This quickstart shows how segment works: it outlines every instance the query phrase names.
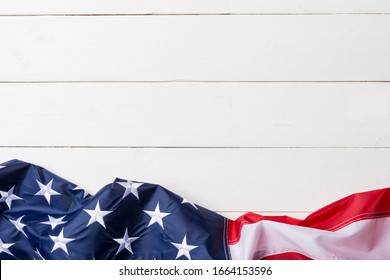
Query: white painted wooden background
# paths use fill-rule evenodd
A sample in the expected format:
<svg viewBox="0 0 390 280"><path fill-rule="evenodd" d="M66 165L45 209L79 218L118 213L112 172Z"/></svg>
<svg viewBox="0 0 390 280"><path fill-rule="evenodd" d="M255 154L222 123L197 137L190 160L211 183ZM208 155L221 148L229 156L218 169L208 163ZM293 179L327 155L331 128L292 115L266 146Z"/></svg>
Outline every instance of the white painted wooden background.
<svg viewBox="0 0 390 280"><path fill-rule="evenodd" d="M88 0L44 0L30 1L0 0L0 162L15 158L36 163L86 188L92 193L118 177L160 184L199 204L233 218L247 211L254 211L264 214L284 214L301 217L337 199L354 192L390 186L390 1L337 0L169 0L165 1L133 0L94 1Z"/></svg>

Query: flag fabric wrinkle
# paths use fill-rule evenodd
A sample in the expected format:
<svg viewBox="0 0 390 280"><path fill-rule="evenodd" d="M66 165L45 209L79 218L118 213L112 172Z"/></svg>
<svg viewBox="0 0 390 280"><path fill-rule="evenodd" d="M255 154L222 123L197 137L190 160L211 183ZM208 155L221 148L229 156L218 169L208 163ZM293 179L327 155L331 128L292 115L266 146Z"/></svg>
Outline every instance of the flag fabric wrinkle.
<svg viewBox="0 0 390 280"><path fill-rule="evenodd" d="M118 259L168 259L172 260L223 259L390 259L390 189L386 188L351 195L321 208L302 220L286 216L264 216L250 212L235 220L224 217L170 191L159 185L117 178L94 195L90 195L80 186L70 182L39 166L18 160L11 160L0 165L0 259L74 259L78 260L89 259L113 260Z"/></svg>

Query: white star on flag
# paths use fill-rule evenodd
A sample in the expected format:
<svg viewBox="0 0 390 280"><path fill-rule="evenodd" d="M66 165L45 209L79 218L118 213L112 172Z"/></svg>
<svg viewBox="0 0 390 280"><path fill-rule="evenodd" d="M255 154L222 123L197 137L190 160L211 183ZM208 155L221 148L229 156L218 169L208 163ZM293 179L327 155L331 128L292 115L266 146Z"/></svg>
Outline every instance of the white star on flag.
<svg viewBox="0 0 390 280"><path fill-rule="evenodd" d="M160 225L162 229L164 229L163 222L163 218L171 214L172 213L168 213L160 212L159 201L154 211L150 211L144 210L143 211L151 217L150 221L147 227L148 227L154 224L154 223L158 223Z"/></svg>
<svg viewBox="0 0 390 280"><path fill-rule="evenodd" d="M187 259L191 260L190 251L200 246L195 246L189 245L187 244L186 235L185 235L181 244L179 243L175 243L171 242L171 244L175 246L178 250L178 255L177 253L176 259L180 258L179 257L184 255Z"/></svg>
<svg viewBox="0 0 390 280"><path fill-rule="evenodd" d="M2 196L0 200L0 204L2 202L6 202L7 205L9 209L11 209L12 201L15 200L21 200L23 199L13 194L15 185L13 187L7 192L0 191L0 195Z"/></svg>
<svg viewBox="0 0 390 280"><path fill-rule="evenodd" d="M128 195L131 193L138 199L139 199L138 188L144 183L139 183L133 182L129 180L125 181L127 182L116 182L125 188L125 191L122 198L123 199Z"/></svg>
<svg viewBox="0 0 390 280"><path fill-rule="evenodd" d="M50 225L52 229L53 230L54 230L56 226L66 223L68 221L61 221L66 217L64 216L57 218L55 218L49 215L48 214L49 221L41 222L43 224Z"/></svg>
<svg viewBox="0 0 390 280"><path fill-rule="evenodd" d="M7 167L5 166L0 166L0 169Z"/></svg>
<svg viewBox="0 0 390 280"><path fill-rule="evenodd" d="M52 195L61 195L61 194L52 189L52 187L53 179L48 183L46 185L42 183L37 180L35 181L37 182L40 189L35 195L35 196L38 195L44 196L50 205L51 194Z"/></svg>
<svg viewBox="0 0 390 280"><path fill-rule="evenodd" d="M128 230L127 227L123 238L117 239L112 239L115 241L120 244L120 245L116 254L116 255L122 251L123 249L127 249L130 253L133 253L131 245L134 241L138 239L140 237L129 237L128 234Z"/></svg>
<svg viewBox="0 0 390 280"><path fill-rule="evenodd" d="M183 198L183 202L182 200L181 204L187 203L191 205L196 209L198 210L197 206L191 201L187 200L188 199Z"/></svg>
<svg viewBox="0 0 390 280"><path fill-rule="evenodd" d="M8 249L16 243L3 243L2 239L0 237L0 252L1 254L3 252L8 254L12 256L14 255L9 251L10 250Z"/></svg>
<svg viewBox="0 0 390 280"><path fill-rule="evenodd" d="M49 236L52 240L54 243L54 244L53 248L51 252L52 252L58 249L62 249L65 253L69 255L66 244L75 240L76 239L66 238L63 235L63 233L64 229L63 228L58 236L53 236L49 235Z"/></svg>
<svg viewBox="0 0 390 280"><path fill-rule="evenodd" d="M88 193L85 189L80 186L76 186L73 190L78 190L83 191L83 198L85 198L88 194Z"/></svg>
<svg viewBox="0 0 390 280"><path fill-rule="evenodd" d="M23 229L26 225L21 222L22 218L23 220L24 215L20 217L16 220L11 220L10 218L10 221L16 228L18 230L21 232L27 237L27 236L24 231Z"/></svg>
<svg viewBox="0 0 390 280"><path fill-rule="evenodd" d="M100 209L100 207L99 200L94 210L84 209L84 211L88 213L91 217L86 227L96 222L97 222L103 226L105 228L106 228L103 217L111 213L113 211L104 211Z"/></svg>

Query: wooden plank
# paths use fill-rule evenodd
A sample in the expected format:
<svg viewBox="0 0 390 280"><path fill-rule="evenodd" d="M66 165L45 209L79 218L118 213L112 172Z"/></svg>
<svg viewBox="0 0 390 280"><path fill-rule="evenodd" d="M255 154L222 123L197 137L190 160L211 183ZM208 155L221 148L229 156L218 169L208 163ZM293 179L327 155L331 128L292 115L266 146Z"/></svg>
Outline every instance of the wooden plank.
<svg viewBox="0 0 390 280"><path fill-rule="evenodd" d="M0 81L162 81L181 80L204 81L390 81L390 16L363 15L317 16L132 16L82 17L0 17L0 31L3 40L0 46Z"/></svg>
<svg viewBox="0 0 390 280"><path fill-rule="evenodd" d="M279 212L310 212L351 193L389 186L390 179L390 149L77 149L65 148L61 149L45 148L0 148L0 162L15 158L40 164L57 174L87 188L93 194L104 185L113 181L115 177L134 180L158 183L186 198L215 211L234 212L238 211Z"/></svg>
<svg viewBox="0 0 390 280"><path fill-rule="evenodd" d="M28 14L57 14L61 15L66 14L221 14L227 14L236 13L245 14L262 13L266 14L273 13L284 13L288 14L293 13L303 14L310 13L390 13L390 5L388 1L384 0L345 0L341 1L333 0L264 0L260 1L256 0L168 0L161 1L151 0L134 0L130 1L126 0L97 1L89 0L69 0L65 1L55 0L20 1L6 0L0 0L0 15L15 14L19 15Z"/></svg>
<svg viewBox="0 0 390 280"><path fill-rule="evenodd" d="M71 84L55 83L53 84L0 84L0 146L104 146L149 147L390 147L390 83L159 83Z"/></svg>

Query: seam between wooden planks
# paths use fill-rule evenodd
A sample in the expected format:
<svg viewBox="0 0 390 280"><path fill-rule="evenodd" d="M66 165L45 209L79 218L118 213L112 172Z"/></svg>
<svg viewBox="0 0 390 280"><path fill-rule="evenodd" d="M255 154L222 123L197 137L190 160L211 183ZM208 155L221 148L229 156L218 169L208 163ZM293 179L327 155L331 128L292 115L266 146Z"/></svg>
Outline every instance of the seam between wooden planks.
<svg viewBox="0 0 390 280"><path fill-rule="evenodd" d="M116 84L120 83L137 84L146 84L150 83L153 84L182 83L219 83L217 84L226 83L390 83L390 80L344 80L340 81L336 80L290 80L292 81L284 80L142 80L144 81L138 80L93 80L73 81L69 80L59 81L61 80L53 81L40 81L22 80L18 81L0 80L0 84L26 84L30 83L33 84L57 84L62 83L66 84L101 83L108 83Z"/></svg>
<svg viewBox="0 0 390 280"><path fill-rule="evenodd" d="M272 146L268 147L246 146L125 146L121 145L115 146L93 145L14 145L0 145L0 149L264 149L262 150L269 149L390 149L390 146L381 146L377 147L371 146L321 146L311 146L307 147L303 146Z"/></svg>
<svg viewBox="0 0 390 280"><path fill-rule="evenodd" d="M139 13L135 14L127 13L96 13L92 14L86 13L67 13L63 14L59 13L53 13L31 14L0 14L0 17L110 17L112 16L123 17L132 16L130 17L143 16L333 16L356 15L376 15L380 16L385 15L390 15L388 12L383 13L377 12L370 12L366 13L362 12L338 12L340 13L334 12L336 13Z"/></svg>

